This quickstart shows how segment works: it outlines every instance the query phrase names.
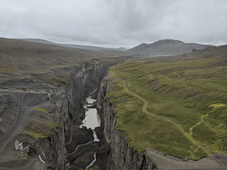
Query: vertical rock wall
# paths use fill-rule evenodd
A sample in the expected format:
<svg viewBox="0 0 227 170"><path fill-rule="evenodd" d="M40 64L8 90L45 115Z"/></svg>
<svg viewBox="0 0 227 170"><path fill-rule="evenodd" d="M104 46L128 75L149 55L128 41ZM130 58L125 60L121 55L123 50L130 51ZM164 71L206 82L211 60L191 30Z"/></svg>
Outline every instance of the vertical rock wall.
<svg viewBox="0 0 227 170"><path fill-rule="evenodd" d="M62 89L58 94L56 92L53 102L55 106L55 112L54 110L55 119L59 126L54 129L55 134L37 142L36 150L46 162L47 168L52 169L61 170L65 169L65 164L67 163L65 159L69 153L70 153L80 144L85 143L91 140L90 138L93 137L92 132L86 129L80 129L79 126L85 116L84 113L83 102L88 95L93 91L98 88L100 83L102 79L106 74L110 66L112 66L124 61L126 58L120 58L112 62L105 62L94 65L95 64L85 63L79 68L75 67L73 73L70 77L70 84Z"/></svg>
<svg viewBox="0 0 227 170"><path fill-rule="evenodd" d="M108 76L103 79L103 80L101 84L100 89L97 100L98 100L97 107L98 110L103 123L102 125L106 141L109 143L111 150L109 154L108 163L108 170L117 170L115 169L124 170L134 170L155 169L155 166L156 167L153 161L145 154L141 154L132 148L128 146L127 141L127 136L125 137L121 137L120 131L115 128L116 120L117 119L113 113L114 107L115 106L110 103L110 99L106 99L105 97L111 89L110 84L113 80L109 77Z"/></svg>

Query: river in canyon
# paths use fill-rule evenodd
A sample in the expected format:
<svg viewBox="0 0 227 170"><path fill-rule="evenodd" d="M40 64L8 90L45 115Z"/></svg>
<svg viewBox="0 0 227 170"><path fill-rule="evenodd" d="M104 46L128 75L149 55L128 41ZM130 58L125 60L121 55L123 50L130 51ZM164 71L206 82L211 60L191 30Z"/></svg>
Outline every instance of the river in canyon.
<svg viewBox="0 0 227 170"><path fill-rule="evenodd" d="M89 106L93 106L95 104L96 100L91 98L91 96L90 96L86 98L86 104L84 104L84 108L86 109L85 115L85 119L83 120L83 124L79 127L83 128L81 127L87 127L85 128L89 129L93 130L94 142L95 141L99 141L99 139L98 139L95 131L94 130L97 127L100 127L101 123L101 121L96 108L89 108Z"/></svg>
<svg viewBox="0 0 227 170"><path fill-rule="evenodd" d="M99 140L95 131L96 126L97 127L100 127L101 123L101 120L98 113L97 114L97 110L94 106L96 102L96 100L91 98L91 96L90 96L88 97L87 97L85 102L84 102L83 106L85 110L85 117L81 125L80 124L80 128L87 127L85 128L90 129L94 132L93 133L94 140L90 142L78 145L77 148L69 155L76 155L79 149L83 148L84 147L88 147L93 143L99 143L100 140ZM88 170L96 161L96 155L97 151L101 149L104 146L102 145L94 152L93 157L94 157L92 161L86 166L85 170ZM69 166L74 162L70 162L69 164L68 162L66 169L73 169L77 167L73 166Z"/></svg>

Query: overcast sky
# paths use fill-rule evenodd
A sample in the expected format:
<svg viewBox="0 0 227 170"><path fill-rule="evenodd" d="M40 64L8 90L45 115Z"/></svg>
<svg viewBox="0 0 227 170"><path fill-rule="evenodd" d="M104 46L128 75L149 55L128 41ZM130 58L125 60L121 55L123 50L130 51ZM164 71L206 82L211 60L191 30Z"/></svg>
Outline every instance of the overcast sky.
<svg viewBox="0 0 227 170"><path fill-rule="evenodd" d="M227 0L0 0L0 37L11 38L39 38L57 42L104 46L111 47L132 47L144 43L150 43L162 39L175 39L187 42L193 42L206 44L221 45L227 44Z"/></svg>

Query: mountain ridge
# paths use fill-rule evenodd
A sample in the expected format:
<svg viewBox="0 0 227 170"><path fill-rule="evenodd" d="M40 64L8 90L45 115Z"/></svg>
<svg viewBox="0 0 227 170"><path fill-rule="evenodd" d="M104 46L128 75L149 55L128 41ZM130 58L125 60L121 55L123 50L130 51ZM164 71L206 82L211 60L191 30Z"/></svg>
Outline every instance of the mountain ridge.
<svg viewBox="0 0 227 170"><path fill-rule="evenodd" d="M186 43L179 40L167 39L163 39L150 44L143 43L139 45L128 50L126 51L128 52L136 55L149 56L159 56L164 55L162 56L171 55L179 55L190 52L194 49L198 50L203 49L207 47L211 47L213 45L206 45L194 43Z"/></svg>
<svg viewBox="0 0 227 170"><path fill-rule="evenodd" d="M42 39L31 39L21 38L23 39L18 39L20 40L29 42L38 43L45 44L49 44L61 46L66 47L74 48L86 50L99 51L125 51L127 50L123 47L116 48L106 47L102 47L90 45L85 45L71 44L57 43Z"/></svg>

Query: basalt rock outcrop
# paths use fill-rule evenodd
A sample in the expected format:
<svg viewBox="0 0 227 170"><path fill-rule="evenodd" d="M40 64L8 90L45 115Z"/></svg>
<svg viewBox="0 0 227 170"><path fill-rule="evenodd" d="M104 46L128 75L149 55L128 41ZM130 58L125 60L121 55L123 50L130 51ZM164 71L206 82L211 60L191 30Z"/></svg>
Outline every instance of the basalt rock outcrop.
<svg viewBox="0 0 227 170"><path fill-rule="evenodd" d="M106 73L110 66L114 65L123 61L123 58L113 62L101 63L97 65L93 65L88 63L84 63L79 69L75 69L75 74L72 74L70 78L70 85L65 87L65 90L59 99L55 101L56 108L57 122L61 128L56 134L42 141L40 145L42 146L45 153L49 159L50 160L46 162L52 162L49 164L49 168L58 169L64 169L67 162L65 162L65 157L70 153L74 151L76 147L80 144L86 143L93 140L92 131L84 128L80 129L79 126L84 118L85 117L84 113L83 102L88 95L93 91L97 89L102 79Z"/></svg>
<svg viewBox="0 0 227 170"><path fill-rule="evenodd" d="M139 170L152 169L156 169L156 167L155 163L148 155L139 153L128 145L127 142L127 135L126 137L122 137L122 135L120 131L116 129L115 124L116 126L116 120L117 118L113 112L114 108L114 105L110 103L110 98L105 98L106 94L113 88L110 84L113 80L113 79L107 76L103 80L100 86L100 90L97 99L97 108L100 114L101 119L103 123L102 127L104 131L104 136L106 140L110 147L109 149L107 167L108 170L114 170L118 169L123 170Z"/></svg>
<svg viewBox="0 0 227 170"><path fill-rule="evenodd" d="M5 159L0 161L0 168L11 168L32 169L39 164L45 169L64 170L68 163L66 159L76 148L79 145L93 140L93 134L92 130L84 128L78 128L85 116L85 111L83 107L83 102L88 95L99 87L99 85L110 67L122 62L132 56L116 56L105 61L98 59L88 59L90 62L78 58L80 65L58 66L52 68L42 73L30 72L22 71L20 76L8 78L6 74L0 83L0 100L1 104L0 113L0 126L1 131L0 136L3 137L0 141L1 145L0 156ZM25 153L21 154L13 149L15 140L18 140L30 148L28 154ZM5 126L4 119L18 111L18 113L12 121L12 126ZM59 78L59 75L65 75L68 77L64 79ZM102 136L99 128L98 130L99 136ZM2 53L5 51L2 46ZM11 131L15 127L16 131ZM2 71L8 71L7 69Z"/></svg>

